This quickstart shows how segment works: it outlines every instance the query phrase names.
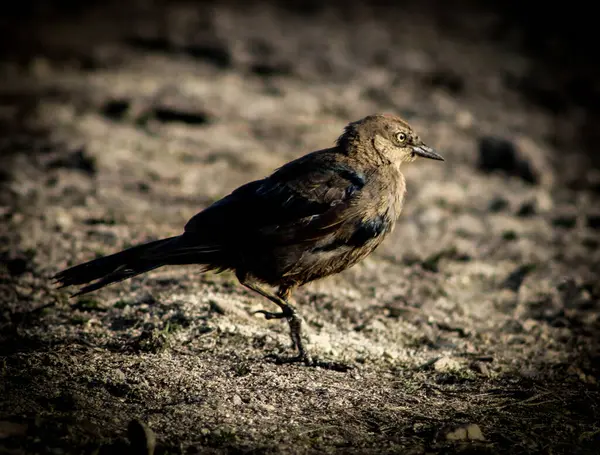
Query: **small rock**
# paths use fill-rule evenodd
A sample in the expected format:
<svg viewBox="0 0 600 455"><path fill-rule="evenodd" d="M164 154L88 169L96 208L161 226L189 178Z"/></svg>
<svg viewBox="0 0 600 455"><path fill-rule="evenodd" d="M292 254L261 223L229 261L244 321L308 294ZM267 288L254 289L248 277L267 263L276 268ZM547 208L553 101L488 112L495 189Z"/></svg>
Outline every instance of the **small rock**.
<svg viewBox="0 0 600 455"><path fill-rule="evenodd" d="M151 305L155 304L158 302L156 298L152 295L152 293L148 291L145 291L135 297L134 301L132 303L135 305L144 305L142 304Z"/></svg>
<svg viewBox="0 0 600 455"><path fill-rule="evenodd" d="M91 176L95 175L97 172L97 166L95 157L92 156L82 147L71 152L67 155L59 158L49 163L49 168L63 168L80 170Z"/></svg>
<svg viewBox="0 0 600 455"><path fill-rule="evenodd" d="M490 212L494 212L494 213L503 211L509 207L509 203L505 198L498 196L496 196L489 202L488 209Z"/></svg>
<svg viewBox="0 0 600 455"><path fill-rule="evenodd" d="M518 151L513 142L503 138L490 136L487 136L480 139L479 144L479 160L478 165L481 170L488 172L496 170L501 170L512 174L516 173L520 174L523 179L530 182L534 183L534 177L530 169L523 168L519 171L519 162Z"/></svg>
<svg viewBox="0 0 600 455"><path fill-rule="evenodd" d="M471 424L467 426L467 437L471 440L484 441L485 439L482 432L480 428L477 424Z"/></svg>
<svg viewBox="0 0 600 455"><path fill-rule="evenodd" d="M535 264L526 264L521 266L516 269L507 277L502 285L503 288L509 289L517 293L527 275L535 269Z"/></svg>
<svg viewBox="0 0 600 455"><path fill-rule="evenodd" d="M471 261L473 259L469 254L460 252L454 245L445 249L432 254L428 257L423 260L421 264L422 268L435 273L439 272L439 264L442 259L447 259L452 261L467 262Z"/></svg>
<svg viewBox="0 0 600 455"><path fill-rule="evenodd" d="M517 212L517 216L522 217L528 217L532 216L536 214L536 205L535 201L527 201L522 204Z"/></svg>
<svg viewBox="0 0 600 455"><path fill-rule="evenodd" d="M114 120L119 120L123 118L126 114L130 106L129 100L123 99L116 99L110 100L102 107L102 112L105 116Z"/></svg>
<svg viewBox="0 0 600 455"><path fill-rule="evenodd" d="M516 141L517 148L522 160L527 161L531 167L540 184L547 188L552 187L555 181L554 172L549 157L551 152L542 148L534 141L527 137L518 137Z"/></svg>
<svg viewBox="0 0 600 455"><path fill-rule="evenodd" d="M588 227L589 227L596 230L600 229L600 214L592 214L587 216L587 223Z"/></svg>
<svg viewBox="0 0 600 455"><path fill-rule="evenodd" d="M150 328L146 328L140 333L141 334L129 342L129 348L130 348L137 352L144 352L157 353L165 349L168 345L168 338L165 332Z"/></svg>
<svg viewBox="0 0 600 455"><path fill-rule="evenodd" d="M555 227L559 227L563 228L570 229L575 227L577 223L577 219L576 215L563 214L555 217L552 221L552 223Z"/></svg>
<svg viewBox="0 0 600 455"><path fill-rule="evenodd" d="M165 123L182 123L192 125L204 125L210 122L210 118L209 114L194 106L189 106L166 104L161 104L163 105L156 106L153 111L154 118L160 122Z"/></svg>
<svg viewBox="0 0 600 455"><path fill-rule="evenodd" d="M133 453L141 455L153 455L155 450L156 442L156 437L153 431L144 423L135 419L128 424L128 438L130 442Z"/></svg>
<svg viewBox="0 0 600 455"><path fill-rule="evenodd" d="M471 369L477 373L481 374L482 376L489 377L490 373L489 367L486 363L478 361L476 361L471 364Z"/></svg>
<svg viewBox="0 0 600 455"><path fill-rule="evenodd" d="M55 222L57 226L60 230L65 231L69 230L73 225L73 216L65 210L60 210L55 217Z"/></svg>
<svg viewBox="0 0 600 455"><path fill-rule="evenodd" d="M113 380L117 382L118 383L122 383L126 382L127 379L125 373L120 369L117 369L113 370Z"/></svg>
<svg viewBox="0 0 600 455"><path fill-rule="evenodd" d="M449 440L453 441L458 440L462 441L467 439L467 429L462 427L450 432L446 435L446 439Z"/></svg>
<svg viewBox="0 0 600 455"><path fill-rule="evenodd" d="M225 315L226 311L223 307L223 306L219 304L220 303L214 300L215 299L210 299L208 303L209 303L209 305L210 311L216 313L220 315Z"/></svg>
<svg viewBox="0 0 600 455"><path fill-rule="evenodd" d="M92 226L99 225L106 225L111 226L117 224L117 223L114 217L109 215L110 216L100 217L92 217L86 218L83 222L84 224Z"/></svg>
<svg viewBox="0 0 600 455"><path fill-rule="evenodd" d="M543 213L548 212L553 209L554 204L552 198L549 193L550 192L544 191L539 191L534 197L533 201L535 202L536 212L539 213Z"/></svg>
<svg viewBox="0 0 600 455"><path fill-rule="evenodd" d="M523 331L527 333L530 333L540 325L539 322L534 319L529 318L531 319L526 319L522 324Z"/></svg>
<svg viewBox="0 0 600 455"><path fill-rule="evenodd" d="M385 323L378 319L370 319L364 326L363 330L370 333L385 333L389 332L389 328L385 325Z"/></svg>
<svg viewBox="0 0 600 455"><path fill-rule="evenodd" d="M140 181L136 184L138 190L143 193L147 193L150 192L151 188L150 184L146 182Z"/></svg>
<svg viewBox="0 0 600 455"><path fill-rule="evenodd" d="M463 129L468 129L473 126L474 122L474 118L472 114L468 111L461 111L457 113L456 118L456 122L459 127Z"/></svg>
<svg viewBox="0 0 600 455"><path fill-rule="evenodd" d="M274 406L270 404L262 404L262 406L261 406L264 411L271 413L275 411L276 410L275 406Z"/></svg>
<svg viewBox="0 0 600 455"><path fill-rule="evenodd" d="M9 259L6 263L9 273L14 276L18 276L21 275L27 271L30 262L28 258L24 256L19 255L19 256Z"/></svg>
<svg viewBox="0 0 600 455"><path fill-rule="evenodd" d="M523 332L523 326L520 321L519 321L515 319L508 319L502 326L502 331L508 334L519 334Z"/></svg>
<svg viewBox="0 0 600 455"><path fill-rule="evenodd" d="M480 428L477 424L471 424L457 428L453 431L446 433L446 439L450 441L485 441L485 439Z"/></svg>
<svg viewBox="0 0 600 455"><path fill-rule="evenodd" d="M243 402L240 396L236 394L235 393L232 400L234 405L238 406L242 405Z"/></svg>
<svg viewBox="0 0 600 455"><path fill-rule="evenodd" d="M434 370L438 372L442 372L459 371L461 368L461 364L457 361L449 357L442 357L434 363Z"/></svg>
<svg viewBox="0 0 600 455"><path fill-rule="evenodd" d="M552 172L546 162L546 157L542 151L530 146L529 142L523 143L527 145L526 150L507 139L501 137L489 136L484 136L479 141L479 157L478 166L481 171L488 172L501 171L506 174L516 176L531 184L536 184L540 183L549 184L553 181Z"/></svg>

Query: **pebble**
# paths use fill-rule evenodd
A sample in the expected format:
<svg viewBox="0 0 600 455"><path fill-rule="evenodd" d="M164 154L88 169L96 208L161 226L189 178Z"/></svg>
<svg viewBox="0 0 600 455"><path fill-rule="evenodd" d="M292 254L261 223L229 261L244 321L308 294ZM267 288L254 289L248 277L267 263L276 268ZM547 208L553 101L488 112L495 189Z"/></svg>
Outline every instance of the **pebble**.
<svg viewBox="0 0 600 455"><path fill-rule="evenodd" d="M434 363L434 370L438 372L442 372L457 371L461 369L461 366L459 362L449 357L442 357Z"/></svg>
<svg viewBox="0 0 600 455"><path fill-rule="evenodd" d="M128 424L128 438L131 444L131 447L134 453L138 454L153 455L156 447L156 437L151 428L141 421L134 419Z"/></svg>
<svg viewBox="0 0 600 455"><path fill-rule="evenodd" d="M450 441L463 441L467 440L474 441L484 441L485 439L482 432L480 428L477 424L470 424L465 426L460 427L446 434L446 439Z"/></svg>

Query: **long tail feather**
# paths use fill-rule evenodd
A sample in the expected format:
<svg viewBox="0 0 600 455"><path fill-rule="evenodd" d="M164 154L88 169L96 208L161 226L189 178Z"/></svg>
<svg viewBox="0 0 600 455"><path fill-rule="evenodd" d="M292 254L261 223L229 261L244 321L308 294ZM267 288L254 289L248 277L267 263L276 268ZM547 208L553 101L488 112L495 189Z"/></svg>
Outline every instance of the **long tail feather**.
<svg viewBox="0 0 600 455"><path fill-rule="evenodd" d="M210 266L218 254L220 248L208 245L199 245L187 236L183 235L159 240L135 246L117 253L108 256L102 257L71 267L56 274L53 278L60 288L76 285L86 285L71 297L88 293L114 283L122 281L166 265L183 264L205 264Z"/></svg>

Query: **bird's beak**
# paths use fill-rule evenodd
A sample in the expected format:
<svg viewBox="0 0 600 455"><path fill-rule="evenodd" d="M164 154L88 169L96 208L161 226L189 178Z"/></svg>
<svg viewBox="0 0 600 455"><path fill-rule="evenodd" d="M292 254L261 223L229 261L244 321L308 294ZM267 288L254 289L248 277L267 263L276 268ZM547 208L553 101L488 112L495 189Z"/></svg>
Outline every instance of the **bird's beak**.
<svg viewBox="0 0 600 455"><path fill-rule="evenodd" d="M445 161L443 157L434 151L433 149L422 144L422 145L412 147L415 154L422 157L436 160Z"/></svg>

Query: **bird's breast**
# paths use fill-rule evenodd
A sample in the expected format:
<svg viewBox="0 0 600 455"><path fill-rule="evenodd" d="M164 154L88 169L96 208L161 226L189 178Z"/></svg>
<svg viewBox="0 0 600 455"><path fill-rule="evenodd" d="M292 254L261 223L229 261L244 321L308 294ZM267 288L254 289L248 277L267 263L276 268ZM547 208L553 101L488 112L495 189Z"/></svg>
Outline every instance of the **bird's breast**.
<svg viewBox="0 0 600 455"><path fill-rule="evenodd" d="M369 210L393 225L395 223L401 212L406 191L406 186L404 176L397 168L391 166L381 171L373 183L369 191L363 194L363 204L371 209Z"/></svg>
<svg viewBox="0 0 600 455"><path fill-rule="evenodd" d="M393 220L394 224L400 215L403 205L406 192L406 186L405 179L402 173L397 170L397 174L394 179L394 183L390 189L391 190L388 194L388 211L387 211L389 218Z"/></svg>

